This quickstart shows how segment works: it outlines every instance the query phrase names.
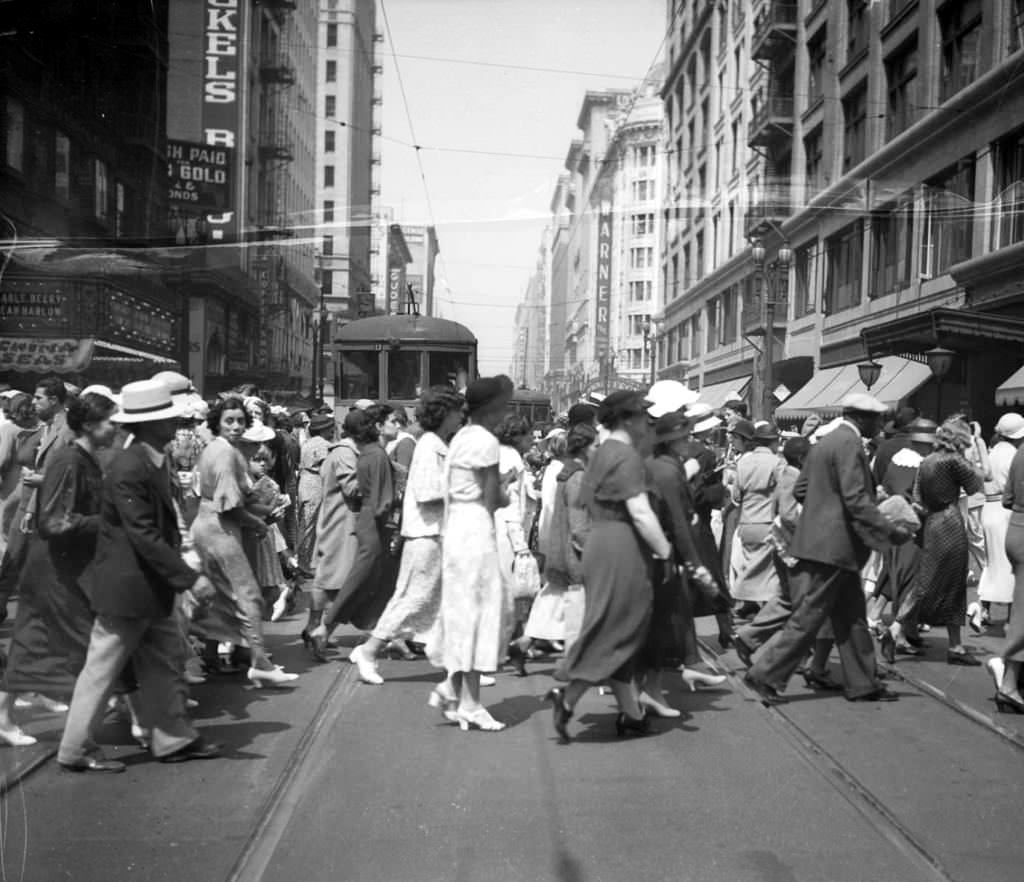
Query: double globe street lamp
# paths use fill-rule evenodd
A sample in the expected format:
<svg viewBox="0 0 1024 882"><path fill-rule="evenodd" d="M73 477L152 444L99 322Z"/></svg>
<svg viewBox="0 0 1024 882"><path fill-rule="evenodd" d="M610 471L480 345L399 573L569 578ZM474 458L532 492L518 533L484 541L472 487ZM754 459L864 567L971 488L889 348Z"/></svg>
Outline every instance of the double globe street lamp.
<svg viewBox="0 0 1024 882"><path fill-rule="evenodd" d="M763 417L770 420L773 413L774 379L774 347L776 307L781 303L785 306L786 302L783 286L788 283L788 271L793 256L788 242L784 238L772 263L766 263L767 252L760 239L754 239L751 246L751 254L755 269L761 280L761 296L764 307L764 325L765 343L762 355L763 362L762 369L763 392L762 399ZM784 296L778 296L781 288Z"/></svg>

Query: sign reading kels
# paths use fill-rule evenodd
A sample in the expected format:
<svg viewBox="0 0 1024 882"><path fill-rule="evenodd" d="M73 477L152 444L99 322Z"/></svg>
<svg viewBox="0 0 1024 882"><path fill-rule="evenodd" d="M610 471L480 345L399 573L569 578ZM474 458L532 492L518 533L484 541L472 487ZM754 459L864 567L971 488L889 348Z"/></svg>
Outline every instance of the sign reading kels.
<svg viewBox="0 0 1024 882"><path fill-rule="evenodd" d="M239 37L243 23L244 10L238 0L204 0L204 51L202 124L205 146L231 151L235 149L238 134L240 62ZM212 240L234 239L238 232L235 211L225 211L207 216Z"/></svg>

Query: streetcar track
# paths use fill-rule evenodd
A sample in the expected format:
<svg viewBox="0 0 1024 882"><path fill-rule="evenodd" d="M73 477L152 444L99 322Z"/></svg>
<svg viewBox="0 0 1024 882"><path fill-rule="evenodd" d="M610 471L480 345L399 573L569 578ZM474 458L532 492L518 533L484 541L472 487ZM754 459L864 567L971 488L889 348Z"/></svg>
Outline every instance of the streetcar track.
<svg viewBox="0 0 1024 882"><path fill-rule="evenodd" d="M807 766L820 775L876 831L917 867L940 882L961 882L946 867L941 859L903 823L893 811L841 761L783 711L782 706L766 706L759 696L745 684L739 672L721 663L719 657L704 640L698 640L706 663L715 670L728 676L737 694L759 705L772 728L790 745ZM916 685L908 680L910 686Z"/></svg>
<svg viewBox="0 0 1024 882"><path fill-rule="evenodd" d="M339 659L339 667L258 815L258 819L237 859L226 877L225 882L257 882L262 879L274 855L299 803L326 759L326 746L328 735L344 707L345 699L353 693L359 682L354 666L345 659Z"/></svg>

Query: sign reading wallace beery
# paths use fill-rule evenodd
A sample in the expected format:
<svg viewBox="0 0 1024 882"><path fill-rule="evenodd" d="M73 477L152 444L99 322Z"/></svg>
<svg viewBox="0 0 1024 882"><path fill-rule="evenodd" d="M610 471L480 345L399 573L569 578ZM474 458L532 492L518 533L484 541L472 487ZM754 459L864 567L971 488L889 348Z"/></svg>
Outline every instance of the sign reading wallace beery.
<svg viewBox="0 0 1024 882"><path fill-rule="evenodd" d="M232 158L232 149L181 141L169 140L167 149L168 157L169 198L171 205L183 208L192 208L202 212L220 212L229 208Z"/></svg>

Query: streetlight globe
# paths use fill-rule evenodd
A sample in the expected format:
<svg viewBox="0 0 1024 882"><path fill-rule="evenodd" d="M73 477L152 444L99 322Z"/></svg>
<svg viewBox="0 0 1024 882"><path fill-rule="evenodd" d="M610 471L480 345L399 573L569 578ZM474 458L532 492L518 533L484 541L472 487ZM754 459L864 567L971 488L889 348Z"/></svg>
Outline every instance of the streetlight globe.
<svg viewBox="0 0 1024 882"><path fill-rule="evenodd" d="M763 265L766 257L766 249L759 242L752 245L751 253L754 263L760 266Z"/></svg>
<svg viewBox="0 0 1024 882"><path fill-rule="evenodd" d="M784 244L778 249L777 260L780 267L787 267L790 263L792 259L792 252L788 244Z"/></svg>
<svg viewBox="0 0 1024 882"><path fill-rule="evenodd" d="M924 353L929 367L934 376L940 380L946 376L951 368L956 354L954 351L940 347L936 347Z"/></svg>

